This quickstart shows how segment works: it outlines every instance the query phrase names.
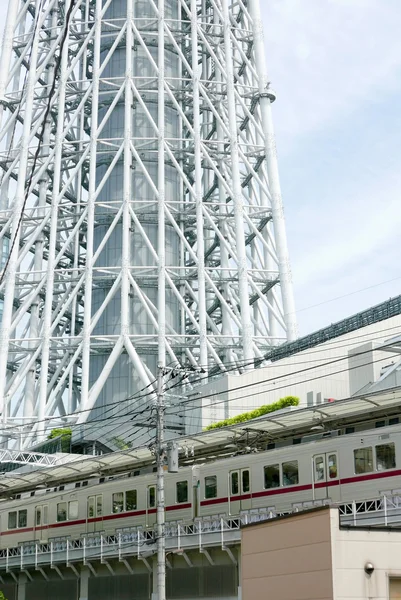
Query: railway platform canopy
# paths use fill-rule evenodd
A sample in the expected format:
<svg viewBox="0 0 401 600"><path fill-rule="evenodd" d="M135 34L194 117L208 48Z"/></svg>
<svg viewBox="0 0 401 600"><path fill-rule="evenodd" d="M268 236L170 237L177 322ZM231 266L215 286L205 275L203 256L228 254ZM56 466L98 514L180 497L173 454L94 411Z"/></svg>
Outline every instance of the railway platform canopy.
<svg viewBox="0 0 401 600"><path fill-rule="evenodd" d="M168 442L179 448L180 464L189 465L234 455L267 450L270 444L291 443L296 439L298 443L332 435L349 426L365 424L383 418L398 418L401 404L401 388L397 387L383 392L340 400L312 407L299 409L293 407L272 413L253 420L189 436L182 436ZM151 445L97 456L85 456L70 455L71 460L44 468L38 463L38 468L24 473L24 466L18 471L3 474L0 483L0 498L37 489L49 488L65 483L99 477L113 476L151 466L155 461L154 449Z"/></svg>

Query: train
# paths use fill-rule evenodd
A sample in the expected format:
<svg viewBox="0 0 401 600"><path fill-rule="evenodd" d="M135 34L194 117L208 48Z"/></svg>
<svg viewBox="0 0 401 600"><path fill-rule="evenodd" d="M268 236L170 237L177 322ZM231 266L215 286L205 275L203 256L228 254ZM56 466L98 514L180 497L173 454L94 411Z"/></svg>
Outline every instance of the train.
<svg viewBox="0 0 401 600"><path fill-rule="evenodd" d="M299 443L290 443L283 447L247 453L180 467L176 473L165 473L165 521L189 523L199 518L219 516L238 516L254 509L264 509L276 512L284 512L324 503L342 503L368 499L401 492L401 424L396 424L345 435L338 431L329 432L317 439L306 438ZM37 489L0 500L0 550L36 541L43 543L67 538L76 539L84 534L99 533L114 535L132 528L154 528L156 520L156 473L137 470L114 476L86 479L47 489Z"/></svg>

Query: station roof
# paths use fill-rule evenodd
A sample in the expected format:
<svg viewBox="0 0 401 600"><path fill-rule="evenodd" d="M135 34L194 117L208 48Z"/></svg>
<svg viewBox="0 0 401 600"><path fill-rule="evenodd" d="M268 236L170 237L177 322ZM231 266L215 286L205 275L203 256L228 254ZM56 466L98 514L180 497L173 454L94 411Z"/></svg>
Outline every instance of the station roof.
<svg viewBox="0 0 401 600"><path fill-rule="evenodd" d="M242 423L189 436L182 436L168 443L175 442L181 450L181 464L187 464L225 456L250 448L266 449L267 443L286 439L295 435L305 435L319 429L328 431L355 422L375 417L399 414L401 402L401 388L397 387L383 392L323 404L307 408L290 408L279 411ZM0 496L6 496L30 490L54 487L60 484L132 471L153 463L155 459L149 446L96 456L71 455L69 462L25 473L12 472L3 475L0 480Z"/></svg>

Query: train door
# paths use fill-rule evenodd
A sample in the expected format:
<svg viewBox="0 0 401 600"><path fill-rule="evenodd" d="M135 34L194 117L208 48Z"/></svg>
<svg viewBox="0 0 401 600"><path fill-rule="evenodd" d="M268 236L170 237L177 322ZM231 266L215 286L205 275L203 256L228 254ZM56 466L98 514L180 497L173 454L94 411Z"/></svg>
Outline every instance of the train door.
<svg viewBox="0 0 401 600"><path fill-rule="evenodd" d="M338 459L337 452L333 451L334 452L322 453L312 456L312 480L313 500L324 500L329 498L332 500L339 500L339 482Z"/></svg>
<svg viewBox="0 0 401 600"><path fill-rule="evenodd" d="M152 485L147 487L146 510L146 525L151 526L155 524L156 520L156 486Z"/></svg>
<svg viewBox="0 0 401 600"><path fill-rule="evenodd" d="M35 540L47 540L47 533L49 520L48 513L48 505L42 504L44 505L39 505L35 506L35 515L34 534Z"/></svg>
<svg viewBox="0 0 401 600"><path fill-rule="evenodd" d="M88 497L87 502L87 532L92 533L103 530L103 495L93 495Z"/></svg>
<svg viewBox="0 0 401 600"><path fill-rule="evenodd" d="M229 506L228 511L230 515L239 515L241 511L251 509L250 478L250 471L247 467L246 469L234 470L229 472L228 491L228 504Z"/></svg>

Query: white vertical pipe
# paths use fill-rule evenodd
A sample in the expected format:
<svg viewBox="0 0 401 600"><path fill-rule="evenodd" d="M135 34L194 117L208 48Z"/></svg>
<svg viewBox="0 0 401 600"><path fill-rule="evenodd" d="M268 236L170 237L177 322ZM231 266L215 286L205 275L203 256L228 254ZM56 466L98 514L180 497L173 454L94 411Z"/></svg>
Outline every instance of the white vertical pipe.
<svg viewBox="0 0 401 600"><path fill-rule="evenodd" d="M90 347L92 304L93 265L95 204L98 131L99 94L101 27L102 0L96 0L95 10L94 57L92 72L92 105L90 147L89 184L87 207L87 222L85 279L85 285L83 327L82 372L80 410L86 410L88 402L89 388Z"/></svg>
<svg viewBox="0 0 401 600"><path fill-rule="evenodd" d="M230 347L233 343L232 333L233 335L232 325L229 312L226 303L221 303L222 324L221 327L225 343L228 346L225 352L225 363L231 365L234 359L234 353ZM220 241L220 260L221 276L224 282L222 286L222 294L227 302L229 295L229 286L228 282L230 274L229 253L227 247ZM218 183L219 197L219 207L218 211L219 217L219 228L225 240L227 240L228 236L226 221L228 212L227 209L225 190L220 179ZM216 134L218 142L219 167L223 170L222 161L225 152L224 145L224 133L220 121L216 119ZM217 87L217 96L222 98L223 88L223 73L217 64L215 70L215 75ZM220 33L220 28L218 16L214 13L215 31L216 36ZM220 108L222 111L222 102L220 99ZM232 338L228 344L228 337Z"/></svg>
<svg viewBox="0 0 401 600"><path fill-rule="evenodd" d="M24 416L29 417L34 414L35 402L36 362L34 362L26 377L24 408ZM40 333L39 294L31 302L29 336L33 340L29 342L29 347L32 352L36 349L37 343ZM33 280L34 284L38 285L42 276L44 237L42 232L35 244L35 251L33 275ZM39 194L37 214L38 218L45 218L46 200L47 192L49 185L48 176L46 172L39 183ZM41 150L41 155L44 159L49 152L51 121L51 116L49 115L44 128L43 141L43 146ZM46 83L50 88L55 72L54 61L49 66L46 78ZM48 22L51 29L55 28L57 24L57 15L54 10L53 13L49 15Z"/></svg>
<svg viewBox="0 0 401 600"><path fill-rule="evenodd" d="M157 242L158 264L158 361L162 368L165 366L166 356L165 341L166 329L166 279L165 248L165 133L165 96L164 87L165 77L164 54L165 50L164 37L164 0L158 0L158 191L159 195L158 200L158 229Z"/></svg>
<svg viewBox="0 0 401 600"><path fill-rule="evenodd" d="M259 0L248 0L249 11L252 19L252 28L254 40L254 50L256 69L259 75L260 106L265 145L267 167L271 197L273 222L278 260L285 322L287 329L287 340L291 341L297 338L298 334L290 264L289 257L281 190L279 178L278 165L271 107L274 96L268 89L269 83L266 70L262 20L260 12Z"/></svg>
<svg viewBox="0 0 401 600"><path fill-rule="evenodd" d="M11 61L13 43L14 31L16 26L18 13L20 2L17 0L9 0L7 16L3 37L3 41L0 62L0 100L3 100L6 91L8 78L9 69ZM1 125L4 108L2 103L0 106L0 127Z"/></svg>
<svg viewBox="0 0 401 600"><path fill-rule="evenodd" d="M234 208L238 265L238 278L241 319L241 332L243 348L243 357L246 364L253 359L252 336L253 330L250 311L248 287L248 275L243 216L244 208L240 174L240 166L238 148L238 138L236 112L233 57L231 37L230 33L231 27L228 0L222 0L224 40L224 47L226 59L227 105L229 124L232 182L233 191L232 198Z"/></svg>
<svg viewBox="0 0 401 600"><path fill-rule="evenodd" d="M34 103L34 94L39 44L39 35L42 24L42 19L36 29L32 44L32 48L29 65L29 71L27 79L27 87L25 103L25 110L23 114L24 122L20 145L18 176L15 198L13 204L13 220L11 234L11 238L14 242L13 248L9 256L7 270L5 274L5 290L2 321L0 331L0 411L3 415L3 420L6 420L6 409L4 405L4 394L6 383L9 339L15 292L15 280L21 230L19 222L24 201L27 176L29 149L29 143Z"/></svg>
<svg viewBox="0 0 401 600"><path fill-rule="evenodd" d="M122 227L122 258L121 309L121 332L123 336L129 336L130 330L130 283L129 278L130 254L130 233L131 219L129 207L130 207L132 188L132 154L131 150L133 105L132 90L133 68L132 70L133 54L133 31L132 27L133 13L133 0L127 0L126 62L125 79L125 103L124 126L124 155L123 178L123 204Z"/></svg>
<svg viewBox="0 0 401 600"><path fill-rule="evenodd" d="M200 107L199 87L200 83L200 73L198 47L197 22L197 0L191 0L191 30L192 52L193 90L193 118L194 140L195 184L196 220L197 239L198 299L199 321L200 357L200 364L206 371L208 362L207 343L206 302L205 268L204 256L205 252L202 202L203 204L202 183L201 140Z"/></svg>
<svg viewBox="0 0 401 600"><path fill-rule="evenodd" d="M68 59L69 30L67 31L60 64L57 128L54 143L55 149L53 179L53 187L51 207L50 230L46 279L46 294L43 318L41 365L37 415L39 423L38 433L39 438L44 435L45 429L44 417L47 399L47 383L50 360L51 330L55 273L56 248L58 236L58 212L60 196L63 150L63 135L65 116L66 84L67 83L66 74ZM71 0L65 0L65 9L67 13Z"/></svg>

